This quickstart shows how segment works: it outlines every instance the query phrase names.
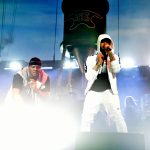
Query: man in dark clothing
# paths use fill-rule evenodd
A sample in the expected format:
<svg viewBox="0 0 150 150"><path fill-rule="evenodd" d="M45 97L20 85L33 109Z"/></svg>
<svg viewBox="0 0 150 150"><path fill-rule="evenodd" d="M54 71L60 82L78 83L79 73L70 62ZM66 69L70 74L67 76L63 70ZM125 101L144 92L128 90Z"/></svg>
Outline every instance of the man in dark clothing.
<svg viewBox="0 0 150 150"><path fill-rule="evenodd" d="M40 100L44 101L44 100L48 98L50 94L50 79L48 75L41 69L42 63L40 59L36 57L30 58L29 65L23 68L14 75L11 90L11 98L14 100L28 102L36 102L36 103Z"/></svg>

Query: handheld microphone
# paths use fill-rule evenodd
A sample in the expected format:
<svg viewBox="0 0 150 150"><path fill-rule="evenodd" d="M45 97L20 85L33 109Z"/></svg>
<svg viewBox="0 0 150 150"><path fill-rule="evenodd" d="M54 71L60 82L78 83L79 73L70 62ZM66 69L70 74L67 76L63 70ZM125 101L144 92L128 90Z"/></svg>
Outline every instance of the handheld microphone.
<svg viewBox="0 0 150 150"><path fill-rule="evenodd" d="M109 47L105 49L107 50L105 51L111 51L113 49Z"/></svg>

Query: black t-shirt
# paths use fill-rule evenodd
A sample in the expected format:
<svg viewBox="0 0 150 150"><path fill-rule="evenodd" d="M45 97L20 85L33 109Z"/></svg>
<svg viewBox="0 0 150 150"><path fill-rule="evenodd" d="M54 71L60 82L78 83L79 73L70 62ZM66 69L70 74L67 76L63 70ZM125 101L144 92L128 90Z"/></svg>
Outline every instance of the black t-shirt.
<svg viewBox="0 0 150 150"><path fill-rule="evenodd" d="M12 87L15 88L22 90L23 88L23 79L19 74L15 74L13 78L13 82ZM50 81L49 76L45 84L45 89L44 87L43 91L50 91Z"/></svg>
<svg viewBox="0 0 150 150"><path fill-rule="evenodd" d="M110 83L108 79L108 73L100 73L102 74L98 74L97 78L94 82L90 90L98 92L104 91L111 88L110 85Z"/></svg>

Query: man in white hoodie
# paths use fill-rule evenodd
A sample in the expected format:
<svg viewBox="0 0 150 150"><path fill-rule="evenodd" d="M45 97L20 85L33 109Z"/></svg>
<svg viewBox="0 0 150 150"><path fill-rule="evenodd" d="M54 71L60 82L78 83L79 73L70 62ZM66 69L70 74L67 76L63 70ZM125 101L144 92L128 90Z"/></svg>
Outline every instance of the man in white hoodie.
<svg viewBox="0 0 150 150"><path fill-rule="evenodd" d="M98 37L97 44L97 51L93 52L93 55L89 55L87 58L85 66L85 76L88 82L87 81L87 86L85 90L85 99L83 107L83 111L81 121L81 131L86 132L90 132L91 130L91 126L94 122L95 117L98 112L103 110L101 110L102 107L104 112L105 111L110 119L111 120L115 123L117 132L127 132L127 127L121 112L120 108L120 104L117 87L116 72L117 74L120 70L119 58L118 57L114 52L114 44L111 38L108 34L102 34Z"/></svg>

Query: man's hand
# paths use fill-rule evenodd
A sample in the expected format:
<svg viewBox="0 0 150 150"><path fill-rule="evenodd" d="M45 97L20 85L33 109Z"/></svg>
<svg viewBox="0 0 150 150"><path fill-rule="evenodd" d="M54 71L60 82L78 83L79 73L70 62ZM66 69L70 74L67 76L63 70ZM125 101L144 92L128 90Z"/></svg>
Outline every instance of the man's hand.
<svg viewBox="0 0 150 150"><path fill-rule="evenodd" d="M32 90L36 91L34 90L38 90L37 89L36 81L34 79L30 79L29 83L28 81L28 85Z"/></svg>
<svg viewBox="0 0 150 150"><path fill-rule="evenodd" d="M113 55L112 51L109 51L107 52L110 59L110 61L114 61L115 60L114 53Z"/></svg>
<svg viewBox="0 0 150 150"><path fill-rule="evenodd" d="M97 56L97 65L102 65L104 56L103 55L102 53L98 53Z"/></svg>
<svg viewBox="0 0 150 150"><path fill-rule="evenodd" d="M104 59L103 61L104 57L102 53L98 53L97 56L96 60L97 59L95 66L92 68L96 71L100 70L98 69L102 66Z"/></svg>

